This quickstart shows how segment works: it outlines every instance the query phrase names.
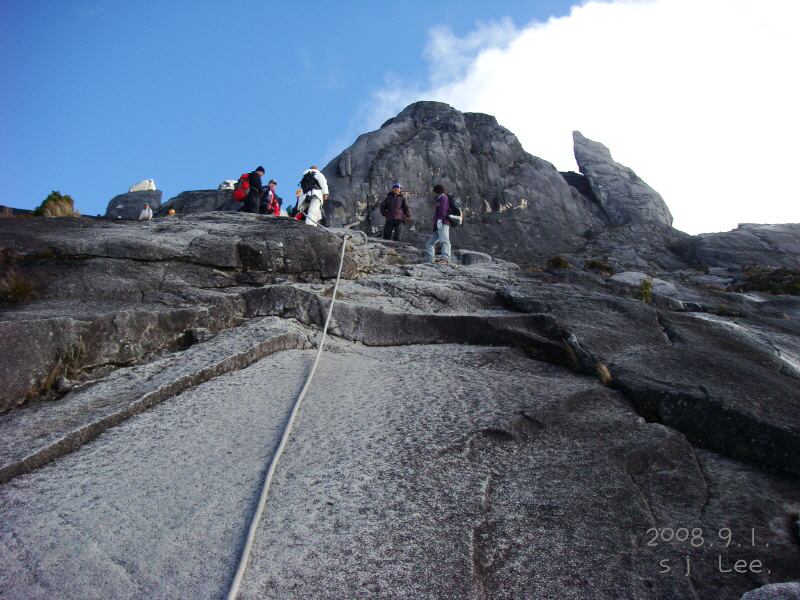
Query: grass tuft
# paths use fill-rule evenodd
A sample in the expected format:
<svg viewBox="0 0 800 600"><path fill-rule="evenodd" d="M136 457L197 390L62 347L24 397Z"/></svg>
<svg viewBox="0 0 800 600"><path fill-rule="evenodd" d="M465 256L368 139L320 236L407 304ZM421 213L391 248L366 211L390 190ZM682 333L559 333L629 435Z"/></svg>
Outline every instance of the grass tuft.
<svg viewBox="0 0 800 600"><path fill-rule="evenodd" d="M589 270L604 276L608 276L613 275L615 271L614 267L603 262L595 259L591 259L585 263L584 270Z"/></svg>
<svg viewBox="0 0 800 600"><path fill-rule="evenodd" d="M597 363L597 375L603 385L610 388L613 379L608 368L602 363Z"/></svg>
<svg viewBox="0 0 800 600"><path fill-rule="evenodd" d="M57 191L53 191L33 212L33 216L56 217L73 217L80 216L80 211L75 210L73 199L68 195L63 195Z"/></svg>
<svg viewBox="0 0 800 600"><path fill-rule="evenodd" d="M560 255L553 255L548 258L548 269L572 269L573 267L566 258Z"/></svg>
<svg viewBox="0 0 800 600"><path fill-rule="evenodd" d="M16 303L26 301L32 299L35 295L36 285L25 276L22 272L15 268L11 268L7 273L0 281L0 301L8 303Z"/></svg>

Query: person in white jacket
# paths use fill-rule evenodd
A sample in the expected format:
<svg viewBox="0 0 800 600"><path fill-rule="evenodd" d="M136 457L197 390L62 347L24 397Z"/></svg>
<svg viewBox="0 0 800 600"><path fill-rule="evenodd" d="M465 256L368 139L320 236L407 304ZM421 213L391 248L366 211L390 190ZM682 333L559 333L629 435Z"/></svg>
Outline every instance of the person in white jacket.
<svg viewBox="0 0 800 600"><path fill-rule="evenodd" d="M149 220L153 220L153 214L151 209L148 204L144 204L144 207L139 217L138 221Z"/></svg>
<svg viewBox="0 0 800 600"><path fill-rule="evenodd" d="M306 214L306 223L315 227L322 220L322 204L328 197L328 186L326 178L320 171L317 166L313 166L304 172L301 184L303 191L298 200L298 209L302 211Z"/></svg>

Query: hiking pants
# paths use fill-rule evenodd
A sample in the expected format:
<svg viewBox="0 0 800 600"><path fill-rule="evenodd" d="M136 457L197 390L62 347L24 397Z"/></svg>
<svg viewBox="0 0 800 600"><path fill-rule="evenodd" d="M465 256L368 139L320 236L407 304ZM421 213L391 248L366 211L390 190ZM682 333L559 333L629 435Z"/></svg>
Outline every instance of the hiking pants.
<svg viewBox="0 0 800 600"><path fill-rule="evenodd" d="M253 213L259 213L260 195L256 190L252 189L250 191L243 201L243 205L242 212Z"/></svg>
<svg viewBox="0 0 800 600"><path fill-rule="evenodd" d="M444 260L451 261L451 246L449 238L449 233L450 225L443 224L441 230L436 230L429 239L426 244L426 262L433 262L435 255L435 244L440 241L442 245L442 257Z"/></svg>
<svg viewBox="0 0 800 600"><path fill-rule="evenodd" d="M403 226L403 220L387 220L383 232L383 239L388 240L401 241L401 238Z"/></svg>

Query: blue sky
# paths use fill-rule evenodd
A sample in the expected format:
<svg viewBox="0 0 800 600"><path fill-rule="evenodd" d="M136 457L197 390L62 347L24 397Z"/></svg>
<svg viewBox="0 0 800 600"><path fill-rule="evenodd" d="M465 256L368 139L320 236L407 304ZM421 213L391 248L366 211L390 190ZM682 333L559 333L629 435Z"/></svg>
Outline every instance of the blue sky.
<svg viewBox="0 0 800 600"><path fill-rule="evenodd" d="M458 109L488 112L519 136L526 150L564 169L576 169L570 158L572 129L608 145L615 159L630 167L664 196L680 228L691 233L730 229L738 222L799 222L797 195L788 185L755 199L752 192L733 202L736 190L765 190L763 181L797 165L797 149L778 150L774 145L797 132L796 96L776 82L786 60L797 61L782 22L797 22L793 0L734 0L480 1L330 2L78 1L0 0L0 205L35 208L53 189L72 196L84 215L103 214L110 199L140 180L152 178L167 200L185 190L210 189L261 164L278 183L278 193L289 201L305 167L325 164L354 140L417 99L442 100ZM725 45L768 59L750 66ZM717 179L717 188L701 189L703 179L687 179L691 173ZM727 140L717 127L733 129L742 146ZM720 188L724 167L737 184ZM755 98L743 92L749 88L762 90ZM794 54L781 45L785 34ZM752 187L744 180L754 170ZM697 209L708 205L703 220ZM646 56L648 63L630 64Z"/></svg>

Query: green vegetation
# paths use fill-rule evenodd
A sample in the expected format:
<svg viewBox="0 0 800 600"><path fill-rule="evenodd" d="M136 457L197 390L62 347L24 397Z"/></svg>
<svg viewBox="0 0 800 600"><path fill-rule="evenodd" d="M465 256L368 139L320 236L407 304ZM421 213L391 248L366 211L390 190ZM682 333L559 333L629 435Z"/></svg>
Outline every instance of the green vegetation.
<svg viewBox="0 0 800 600"><path fill-rule="evenodd" d="M652 303L652 290L653 286L651 277L646 277L641 280L638 290L634 294L634 298L640 299L647 303Z"/></svg>
<svg viewBox="0 0 800 600"><path fill-rule="evenodd" d="M10 268L5 276L0 281L0 301L7 303L16 303L29 300L34 297L36 288L34 283L27 278L23 273L16 268Z"/></svg>
<svg viewBox="0 0 800 600"><path fill-rule="evenodd" d="M604 276L608 276L613 275L615 271L614 267L603 262L595 259L591 259L585 263L584 270L589 270Z"/></svg>
<svg viewBox="0 0 800 600"><path fill-rule="evenodd" d="M58 191L53 191L33 212L33 216L45 216L68 217L80 216L80 212L74 209L74 200L68 195L63 195Z"/></svg>
<svg viewBox="0 0 800 600"><path fill-rule="evenodd" d="M800 295L800 269L790 269L783 267L774 269L762 268L757 265L744 268L744 280L734 285L733 290L739 292L758 291L776 295Z"/></svg>
<svg viewBox="0 0 800 600"><path fill-rule="evenodd" d="M42 392L47 393L53 388L61 374L68 379L73 379L77 378L80 370L82 360L85 355L85 350L82 338L78 338L78 342L61 347L57 352L56 357L57 361L44 383Z"/></svg>

